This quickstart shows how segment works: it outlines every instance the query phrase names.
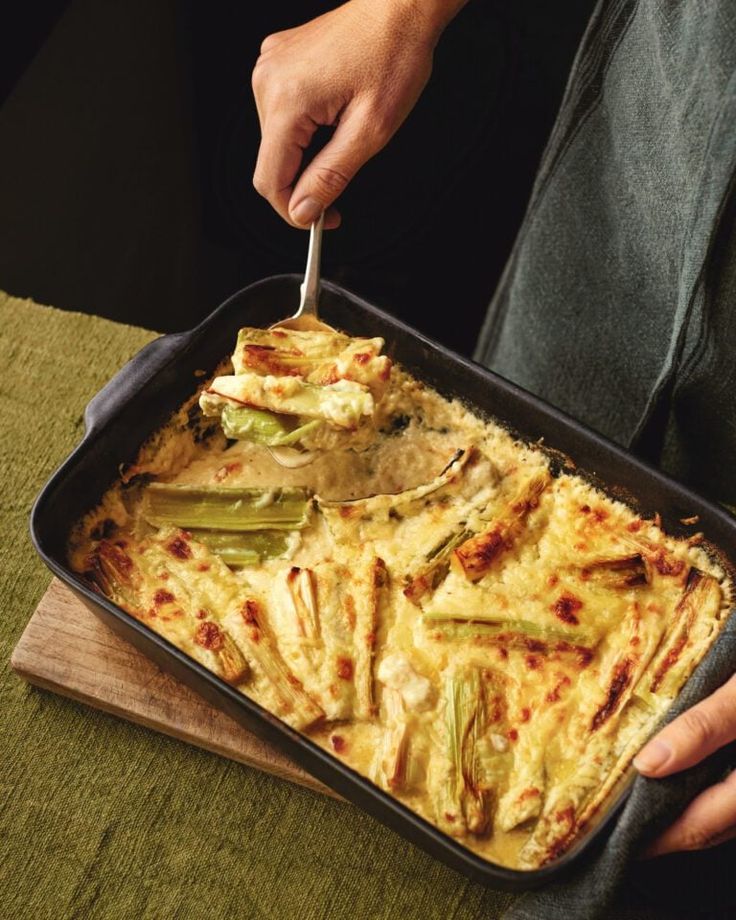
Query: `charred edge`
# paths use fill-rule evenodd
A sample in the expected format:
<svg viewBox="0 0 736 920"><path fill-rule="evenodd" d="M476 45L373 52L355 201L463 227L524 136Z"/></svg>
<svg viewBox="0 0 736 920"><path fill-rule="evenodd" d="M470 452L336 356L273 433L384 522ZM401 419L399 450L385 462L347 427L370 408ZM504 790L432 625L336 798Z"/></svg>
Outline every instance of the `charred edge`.
<svg viewBox="0 0 736 920"><path fill-rule="evenodd" d="M675 644L669 650L657 669L651 684L651 692L657 692L667 673L678 661L688 640L697 612L693 605L688 611L687 618L683 625L682 631ZM680 614L689 603L690 596L701 582L704 576L698 569L691 569L689 573L686 587L682 597L678 603L677 609Z"/></svg>
<svg viewBox="0 0 736 920"><path fill-rule="evenodd" d="M455 550L455 554L462 566L463 570L471 575L483 572L507 547L507 542L502 534L500 526L496 526L493 530L485 534L472 538L464 545Z"/></svg>
<svg viewBox="0 0 736 920"><path fill-rule="evenodd" d="M612 679L609 687L606 701L594 715L591 724L590 731L596 731L613 715L622 697L632 680L633 661L627 658L615 666Z"/></svg>
<svg viewBox="0 0 736 920"><path fill-rule="evenodd" d="M243 348L242 359L245 366L257 371L263 371L275 376L303 376L303 370L280 360L279 354L286 354L282 352L277 352L273 346L267 346L251 344L246 344Z"/></svg>

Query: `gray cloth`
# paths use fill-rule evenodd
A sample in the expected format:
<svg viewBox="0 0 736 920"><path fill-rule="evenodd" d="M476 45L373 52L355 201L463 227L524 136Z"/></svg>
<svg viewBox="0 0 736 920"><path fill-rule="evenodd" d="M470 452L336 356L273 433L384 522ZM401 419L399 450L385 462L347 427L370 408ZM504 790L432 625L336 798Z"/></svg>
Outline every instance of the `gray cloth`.
<svg viewBox="0 0 736 920"><path fill-rule="evenodd" d="M483 328L476 352L478 360L716 498L736 505L736 471L728 460L736 455L736 248L733 184L736 167L736 7L733 0L609 0L598 4L578 52L561 110L543 158L522 228ZM723 760L718 757L667 781L638 779L620 819L602 854L569 882L523 898L509 911L508 920L572 920L602 916L636 851L724 770ZM699 669L676 706L677 713L715 689L735 670L736 625L733 621Z"/></svg>
<svg viewBox="0 0 736 920"><path fill-rule="evenodd" d="M732 0L606 0L597 6L580 47L557 121L544 155L522 228L488 314L475 352L478 360L721 501L736 505L736 477L724 459L736 453L736 282L733 263L723 255L733 247L733 179L736 172L736 8Z"/></svg>

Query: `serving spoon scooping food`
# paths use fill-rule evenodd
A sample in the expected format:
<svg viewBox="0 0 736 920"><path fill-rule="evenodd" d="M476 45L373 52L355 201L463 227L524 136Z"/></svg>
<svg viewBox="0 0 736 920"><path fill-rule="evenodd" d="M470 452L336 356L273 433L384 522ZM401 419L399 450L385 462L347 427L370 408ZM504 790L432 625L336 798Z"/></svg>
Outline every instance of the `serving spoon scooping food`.
<svg viewBox="0 0 736 920"><path fill-rule="evenodd" d="M308 252L304 279L300 287L300 304L295 314L274 324L270 328L278 328L302 331L320 331L335 332L332 327L320 321L318 317L318 306L320 282L320 266L324 216L324 211L310 229ZM301 451L287 447L274 447L268 449L273 459L280 465L287 468L296 468L308 465L322 452L318 451Z"/></svg>

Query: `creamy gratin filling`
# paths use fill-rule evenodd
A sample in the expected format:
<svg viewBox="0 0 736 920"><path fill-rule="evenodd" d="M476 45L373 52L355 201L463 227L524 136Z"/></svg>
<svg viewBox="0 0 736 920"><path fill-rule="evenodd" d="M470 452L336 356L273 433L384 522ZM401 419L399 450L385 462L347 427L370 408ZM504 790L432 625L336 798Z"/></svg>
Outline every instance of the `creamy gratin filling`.
<svg viewBox="0 0 736 920"><path fill-rule="evenodd" d="M72 566L128 612L475 852L499 864L527 870L560 855L580 834L716 637L731 605L731 581L694 538L674 539L567 468L456 401L448 401L381 355L381 339L275 338L273 331L243 330L231 363L154 435L96 508L73 531L69 550ZM311 452L306 465L281 466L274 448Z"/></svg>

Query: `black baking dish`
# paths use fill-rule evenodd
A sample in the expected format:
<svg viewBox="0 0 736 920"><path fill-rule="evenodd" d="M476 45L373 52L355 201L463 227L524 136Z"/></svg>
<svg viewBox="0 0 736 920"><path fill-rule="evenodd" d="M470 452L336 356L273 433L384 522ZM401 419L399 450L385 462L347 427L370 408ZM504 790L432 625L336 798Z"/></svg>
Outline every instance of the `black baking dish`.
<svg viewBox="0 0 736 920"><path fill-rule="evenodd" d="M48 482L35 503L31 519L32 539L45 564L106 624L165 669L264 740L275 745L320 780L417 845L474 880L498 888L521 890L539 886L569 871L604 839L633 781L632 769L626 773L598 815L573 847L554 862L534 871L522 871L496 866L470 851L223 681L101 595L68 568L64 549L71 525L95 504L118 476L121 463L133 460L140 445L194 392L203 370L208 373L232 350L238 329L243 325L266 326L292 313L298 301L299 277L279 276L260 281L235 294L192 331L161 337L145 347L92 399L85 413L85 438ZM625 496L643 516L660 512L665 530L675 535L691 533L679 520L697 514L708 543L718 548L721 563L733 572L731 560L736 560L736 519L559 411L480 366L431 341L394 318L334 284L323 283L319 308L325 320L349 333L384 337L387 353L446 396L457 397L532 441L540 440L573 459L577 466L615 497Z"/></svg>

